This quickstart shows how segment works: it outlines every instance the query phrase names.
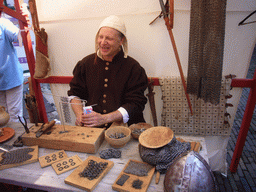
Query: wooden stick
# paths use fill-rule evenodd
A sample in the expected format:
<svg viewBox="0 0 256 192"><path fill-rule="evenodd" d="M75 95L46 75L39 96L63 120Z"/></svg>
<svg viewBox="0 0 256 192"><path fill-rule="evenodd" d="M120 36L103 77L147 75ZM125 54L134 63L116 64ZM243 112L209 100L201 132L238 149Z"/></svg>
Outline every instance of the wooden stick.
<svg viewBox="0 0 256 192"><path fill-rule="evenodd" d="M160 172L158 171L156 171L155 183L158 184L160 179Z"/></svg>
<svg viewBox="0 0 256 192"><path fill-rule="evenodd" d="M201 148L201 146L200 142L197 142L195 147L194 150L195 152L199 152Z"/></svg>
<svg viewBox="0 0 256 192"><path fill-rule="evenodd" d="M169 18L165 7L163 3L163 0L159 0L162 10L165 22L165 24L169 33L169 34L172 44L175 56L178 66L182 82L186 96L187 100L190 110L192 117L193 115L193 113L191 104L189 96L187 92L186 84L182 68L176 45L172 31L173 25L174 6L174 1L172 0L169 1L169 6L170 14L170 20Z"/></svg>
<svg viewBox="0 0 256 192"><path fill-rule="evenodd" d="M172 29L167 25L169 24L168 17L166 17L165 20L166 24L169 34L172 44L175 56L178 66L182 82L184 89L188 104L190 109L191 115L193 115L192 107L191 104L189 96L187 92L187 89L185 80L181 64L177 49L176 45L172 31Z"/></svg>
<svg viewBox="0 0 256 192"><path fill-rule="evenodd" d="M193 149L193 152L196 144L196 143L197 142L191 142L191 152Z"/></svg>

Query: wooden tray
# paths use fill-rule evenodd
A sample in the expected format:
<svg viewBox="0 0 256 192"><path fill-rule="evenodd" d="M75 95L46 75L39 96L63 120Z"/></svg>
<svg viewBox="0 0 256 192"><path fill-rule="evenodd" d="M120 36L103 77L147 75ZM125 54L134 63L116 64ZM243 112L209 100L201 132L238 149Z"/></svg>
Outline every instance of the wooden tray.
<svg viewBox="0 0 256 192"><path fill-rule="evenodd" d="M24 144L29 146L38 145L39 147L46 148L63 150L81 152L92 153L96 153L98 149L102 143L104 139L104 129L98 128L92 128L75 126L65 125L65 129L67 132L63 133L59 133L64 131L63 125L54 125L48 132L50 131L50 134L44 134L37 138L36 135L36 131L42 126L39 124L38 126L34 126L30 129L30 133L26 133L22 136L22 140Z"/></svg>
<svg viewBox="0 0 256 192"><path fill-rule="evenodd" d="M12 164L2 165L0 166L0 170L6 169L9 168L23 165L28 164L35 162L39 161L38 160L38 146L33 146L28 148L34 148L34 151L30 152L29 155L30 153L33 157L30 159L26 161L20 163ZM0 153L0 162L2 159L1 155L4 153ZM20 148L23 149L25 148Z"/></svg>
<svg viewBox="0 0 256 192"><path fill-rule="evenodd" d="M0 136L0 143L2 143L10 139L14 136L15 132L14 129L13 129L9 127L3 127L5 128L1 128L3 132L3 135Z"/></svg>
<svg viewBox="0 0 256 192"><path fill-rule="evenodd" d="M39 157L39 162L42 168L45 167L46 167L53 164L54 163L55 163L68 157L68 156L64 150L61 150L56 152L43 156Z"/></svg>
<svg viewBox="0 0 256 192"><path fill-rule="evenodd" d="M82 164L67 177L64 181L65 183L81 189L91 192L97 185L102 179L109 171L113 166L115 164L111 161L106 160L95 156L89 156ZM108 162L108 165L97 179L90 180L84 177L80 177L79 174L80 173L83 171L88 164L89 160L93 160L99 162ZM103 190L104 192L104 189Z"/></svg>
<svg viewBox="0 0 256 192"><path fill-rule="evenodd" d="M124 171L127 167L131 161L132 161L143 164L147 164L147 163L134 160L129 160L129 161L124 168L121 173L118 177L115 182L112 186L112 189L117 191L126 192L146 192L150 184L155 171L155 167L152 166L152 169L149 171L147 176L139 176L131 174L125 173ZM144 182L143 183L141 189L136 189L132 187L132 184L134 180L136 180L138 179ZM116 183L123 174L130 176L126 182L121 186L117 184Z"/></svg>
<svg viewBox="0 0 256 192"><path fill-rule="evenodd" d="M57 175L64 173L79 166L80 166L83 161L76 155L75 156L69 157L60 161L56 162L53 164L52 165L52 166L55 171Z"/></svg>

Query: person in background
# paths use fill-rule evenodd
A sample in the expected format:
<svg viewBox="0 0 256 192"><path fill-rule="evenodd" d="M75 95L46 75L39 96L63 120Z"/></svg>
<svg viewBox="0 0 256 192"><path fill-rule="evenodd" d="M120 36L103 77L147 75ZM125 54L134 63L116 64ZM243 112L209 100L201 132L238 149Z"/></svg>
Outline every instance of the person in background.
<svg viewBox="0 0 256 192"><path fill-rule="evenodd" d="M0 8L0 105L5 107L10 116L10 122L18 122L18 116L23 116L23 80L24 82L23 74L23 70L21 64L19 63L17 54L12 42L18 42L18 38L20 30L9 20L2 17L2 11ZM27 8L27 4L21 4L21 14L26 17L26 19L29 23L29 13Z"/></svg>
<svg viewBox="0 0 256 192"><path fill-rule="evenodd" d="M96 35L95 42L96 53L90 54L78 62L73 71L74 76L70 83L70 89L68 92L72 108L76 116L76 125L91 127L101 127L108 128L112 122L118 122L128 123L129 126L134 123L145 122L143 115L143 111L147 102L147 99L144 94L148 84L147 76L143 67L134 59L128 55L128 48L125 24L119 17L112 15L103 20ZM96 104L93 108L92 112L88 114L84 113L82 107L81 100L86 100L88 106Z"/></svg>

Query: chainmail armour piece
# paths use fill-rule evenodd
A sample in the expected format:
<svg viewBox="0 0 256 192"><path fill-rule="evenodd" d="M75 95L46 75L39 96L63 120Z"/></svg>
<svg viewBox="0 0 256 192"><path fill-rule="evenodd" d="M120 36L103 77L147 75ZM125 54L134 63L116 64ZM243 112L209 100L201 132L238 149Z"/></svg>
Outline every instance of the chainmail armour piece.
<svg viewBox="0 0 256 192"><path fill-rule="evenodd" d="M171 142L166 145L165 146L160 148L154 149L147 148L141 145L139 145L139 150L140 156L143 161L148 163L151 165L156 166L156 170L160 172L161 173L165 173L168 168L175 158L188 151L191 149L191 144L188 142L181 142L177 140L176 140L175 136L174 136Z"/></svg>
<svg viewBox="0 0 256 192"><path fill-rule="evenodd" d="M152 166L144 163L140 163L132 161L130 161L127 167L124 171L125 173L130 174L136 175L139 176L147 176L149 171L153 168Z"/></svg>
<svg viewBox="0 0 256 192"><path fill-rule="evenodd" d="M116 183L118 185L123 186L124 184L130 177L129 175L123 174L118 180Z"/></svg>
<svg viewBox="0 0 256 192"><path fill-rule="evenodd" d="M188 77L187 84L187 92L191 94L196 95L201 98L206 102L210 102L213 104L218 104L220 99L220 94L222 74L223 58L224 46L225 26L226 4L226 0L192 0L191 5L189 51Z"/></svg>
<svg viewBox="0 0 256 192"><path fill-rule="evenodd" d="M138 179L136 180L134 180L132 184L132 187L136 189L141 189L142 187L143 181Z"/></svg>
<svg viewBox="0 0 256 192"><path fill-rule="evenodd" d="M62 109L61 113L64 115L64 119L61 121L65 121L65 123L69 123L70 124L72 122L71 117L69 102L68 97L60 97L61 105L61 109Z"/></svg>
<svg viewBox="0 0 256 192"><path fill-rule="evenodd" d="M99 176L104 170L107 166L109 164L106 162L99 162L99 163L93 160L89 160L88 164L83 171L79 174L81 177L85 177L89 179L90 180L92 180L98 178Z"/></svg>
<svg viewBox="0 0 256 192"><path fill-rule="evenodd" d="M99 152L100 158L104 159L115 158L120 158L121 156L121 151L117 149L107 149L105 150L101 150L103 151Z"/></svg>
<svg viewBox="0 0 256 192"><path fill-rule="evenodd" d="M0 163L0 164L4 165L11 164L21 163L26 161L32 158L34 156L28 153L35 151L34 150L34 148L25 148L23 149L19 149L3 153L1 157L3 158Z"/></svg>

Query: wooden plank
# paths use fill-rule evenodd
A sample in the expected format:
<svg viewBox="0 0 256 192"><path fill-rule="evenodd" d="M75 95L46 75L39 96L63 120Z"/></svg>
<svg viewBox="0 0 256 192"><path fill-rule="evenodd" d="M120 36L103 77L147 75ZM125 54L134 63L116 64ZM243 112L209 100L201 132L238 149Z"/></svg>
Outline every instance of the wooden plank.
<svg viewBox="0 0 256 192"><path fill-rule="evenodd" d="M115 164L111 161L106 160L95 156L90 156L75 170L64 180L65 183L81 189L91 192L98 184L102 179L109 171L113 166ZM82 177L78 174L81 173L83 171L88 164L89 160L93 160L99 163L100 162L107 162L108 164L107 166L97 179L90 180L85 177Z"/></svg>
<svg viewBox="0 0 256 192"><path fill-rule="evenodd" d="M34 151L33 151L27 154L33 155L32 156L32 158L26 161L14 164L12 164L0 165L0 170L6 169L14 167L28 164L33 163L38 161L38 146L33 146L28 148L34 148ZM3 153L0 153L0 162L3 159L2 156ZM21 148L19 149L23 149L25 148Z"/></svg>
<svg viewBox="0 0 256 192"><path fill-rule="evenodd" d="M63 150L81 152L92 153L96 153L98 149L102 143L104 139L104 129L100 128L94 128L84 127L65 125L66 133L60 133L64 131L63 125L55 125L49 130L51 134L44 134L38 138L36 138L36 131L41 128L41 124L38 124L38 126L34 126L30 129L30 133L26 133L22 136L22 140L24 144L29 146L38 145L39 147L46 148Z"/></svg>
<svg viewBox="0 0 256 192"><path fill-rule="evenodd" d="M39 162L42 168L45 167L46 167L61 160L68 158L68 156L64 150L61 150L56 152L43 156L39 157Z"/></svg>
<svg viewBox="0 0 256 192"><path fill-rule="evenodd" d="M195 152L199 153L199 152L202 148L202 146L200 142L198 142L192 141L191 143L190 141L191 147L191 151L195 151ZM184 142L188 142L186 141L181 138L177 138L176 137L177 141Z"/></svg>
<svg viewBox="0 0 256 192"><path fill-rule="evenodd" d="M77 167L81 165L83 161L76 155L75 156L69 157L58 162L55 162L52 166L55 171L57 175L64 173Z"/></svg>
<svg viewBox="0 0 256 192"><path fill-rule="evenodd" d="M155 167L151 167L153 168L149 171L147 176L139 176L131 174L125 173L124 171L127 167L131 161L138 163L145 164L147 165L147 163L134 160L129 160L129 161L124 168L121 173L118 177L115 182L112 186L112 189L117 191L124 192L146 192L150 184L155 171ZM133 187L132 186L133 181L134 181L138 179L144 182L143 183L141 187L141 189L136 189ZM126 181L122 186L116 183L123 174L128 175L129 177Z"/></svg>

